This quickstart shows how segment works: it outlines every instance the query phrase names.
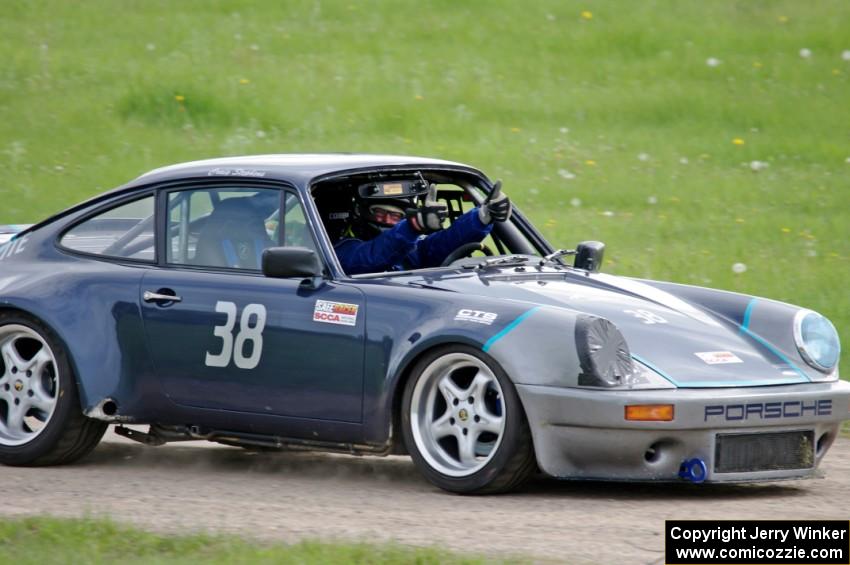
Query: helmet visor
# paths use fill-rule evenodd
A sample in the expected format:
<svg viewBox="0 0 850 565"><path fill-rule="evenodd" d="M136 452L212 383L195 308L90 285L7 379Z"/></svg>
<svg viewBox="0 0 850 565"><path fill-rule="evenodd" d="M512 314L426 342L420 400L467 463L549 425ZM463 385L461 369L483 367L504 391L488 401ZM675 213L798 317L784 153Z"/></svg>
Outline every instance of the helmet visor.
<svg viewBox="0 0 850 565"><path fill-rule="evenodd" d="M404 211L400 208L395 206L384 204L374 204L369 207L370 219L378 224L386 226L394 226L405 217Z"/></svg>

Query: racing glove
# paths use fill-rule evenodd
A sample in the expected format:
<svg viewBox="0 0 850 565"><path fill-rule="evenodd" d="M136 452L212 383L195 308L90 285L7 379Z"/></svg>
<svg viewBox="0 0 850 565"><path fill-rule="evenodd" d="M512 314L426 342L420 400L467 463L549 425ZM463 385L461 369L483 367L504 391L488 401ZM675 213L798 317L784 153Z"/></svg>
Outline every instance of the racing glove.
<svg viewBox="0 0 850 565"><path fill-rule="evenodd" d="M443 226L442 224L448 214L448 210L446 204L437 201L437 188L435 184L431 184L422 207L417 208L413 208L406 210L406 216L412 228L418 233L427 234L442 230Z"/></svg>
<svg viewBox="0 0 850 565"><path fill-rule="evenodd" d="M483 224L487 225L494 222L505 222L510 218L512 210L512 205L507 195L501 193L501 181L497 180L489 196L480 207L478 212L479 218Z"/></svg>

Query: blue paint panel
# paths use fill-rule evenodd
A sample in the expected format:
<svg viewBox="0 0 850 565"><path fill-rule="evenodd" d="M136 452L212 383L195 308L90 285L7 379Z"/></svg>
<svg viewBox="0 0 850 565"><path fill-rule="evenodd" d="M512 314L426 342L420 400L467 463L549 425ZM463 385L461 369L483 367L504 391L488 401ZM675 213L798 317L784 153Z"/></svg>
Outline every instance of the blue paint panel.
<svg viewBox="0 0 850 565"><path fill-rule="evenodd" d="M188 407L287 417L358 423L362 420L364 333L366 309L361 291L343 285L325 284L316 289L304 288L298 279L273 279L250 274L199 272L191 270L174 269L149 272L144 277L143 290L169 289L183 298L182 302L165 306L155 303L142 303L142 311L148 343L164 391L174 403ZM317 300L356 305L355 326L313 320ZM258 322L243 318L249 304L262 305L267 317L261 332L251 332ZM219 355L226 348L221 333L229 318L231 329L223 332L231 344L224 366L208 363L206 354ZM237 353L242 357L250 355L260 342L262 351L256 366L241 369L236 364ZM219 301L232 303L237 312L232 319L215 307ZM239 335L255 337L240 340Z"/></svg>
<svg viewBox="0 0 850 565"><path fill-rule="evenodd" d="M541 307L538 306L531 309L519 316L502 330L493 336L486 342L482 348L485 353L497 342L502 338L513 330L533 313Z"/></svg>

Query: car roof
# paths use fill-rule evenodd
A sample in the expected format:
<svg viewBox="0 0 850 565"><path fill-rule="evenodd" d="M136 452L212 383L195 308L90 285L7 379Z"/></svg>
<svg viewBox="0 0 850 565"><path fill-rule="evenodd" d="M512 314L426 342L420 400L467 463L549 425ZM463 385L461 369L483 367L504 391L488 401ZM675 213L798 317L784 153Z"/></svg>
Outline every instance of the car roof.
<svg viewBox="0 0 850 565"><path fill-rule="evenodd" d="M221 178L229 177L284 180L295 185L307 186L312 180L329 175L376 169L438 169L458 171L487 179L482 172L465 164L444 160L411 156L346 153L328 153L324 154L273 154L225 157L181 163L154 169L123 185L68 208L29 227L20 234L37 229L63 217L119 195L132 194L135 190L155 184L198 177Z"/></svg>
<svg viewBox="0 0 850 565"><path fill-rule="evenodd" d="M445 160L412 156L346 153L328 153L326 154L275 154L227 157L189 162L158 168L142 175L127 185L131 186L179 179L193 176L273 178L303 184L313 179L334 173L379 168L432 168L461 169L483 177L481 172L467 165Z"/></svg>

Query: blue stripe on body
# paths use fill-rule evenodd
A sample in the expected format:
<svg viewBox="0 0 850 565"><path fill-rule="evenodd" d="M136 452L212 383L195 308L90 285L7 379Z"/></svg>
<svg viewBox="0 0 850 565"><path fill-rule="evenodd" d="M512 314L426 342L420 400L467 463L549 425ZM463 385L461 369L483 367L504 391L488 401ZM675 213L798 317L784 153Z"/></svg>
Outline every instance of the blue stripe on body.
<svg viewBox="0 0 850 565"><path fill-rule="evenodd" d="M682 385L661 369L647 360L633 353L630 355L633 359L639 362L658 374L673 384L678 387Z"/></svg>
<svg viewBox="0 0 850 565"><path fill-rule="evenodd" d="M533 313L541 307L537 306L532 308L519 316L509 324L502 330L493 336L483 345L482 350L486 352L497 342L515 328Z"/></svg>
<svg viewBox="0 0 850 565"><path fill-rule="evenodd" d="M756 298L752 298L748 304L745 310L743 320L741 327L741 331L747 331L749 327L752 312L756 303L759 300Z"/></svg>
<svg viewBox="0 0 850 565"><path fill-rule="evenodd" d="M759 343L780 359L803 378L802 382L811 382L809 376L804 372L784 354L766 340L749 329L753 310L759 298L752 298L745 309L743 320L739 331L747 335Z"/></svg>
<svg viewBox="0 0 850 565"><path fill-rule="evenodd" d="M806 380L800 382L811 382L811 378L795 364L784 354L766 340L760 336L742 326L741 331L745 333L766 348L785 363L792 369Z"/></svg>
<svg viewBox="0 0 850 565"><path fill-rule="evenodd" d="M793 380L783 379L770 379L772 380L748 381L697 381L680 384L678 388L725 388L744 387L761 386L784 385L798 384L810 382L808 380L798 379Z"/></svg>

